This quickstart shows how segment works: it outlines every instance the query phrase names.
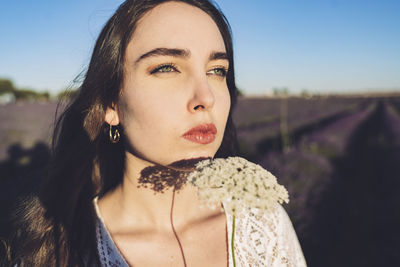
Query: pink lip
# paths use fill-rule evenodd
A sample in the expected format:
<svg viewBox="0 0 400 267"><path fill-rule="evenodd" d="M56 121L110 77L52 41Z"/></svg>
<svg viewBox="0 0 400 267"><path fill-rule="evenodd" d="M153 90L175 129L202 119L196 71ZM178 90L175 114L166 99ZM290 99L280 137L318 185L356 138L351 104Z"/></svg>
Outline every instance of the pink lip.
<svg viewBox="0 0 400 267"><path fill-rule="evenodd" d="M182 135L182 137L192 142L198 143L201 144L208 144L214 141L217 133L217 129L215 125L211 123L212 124L202 124L191 129Z"/></svg>

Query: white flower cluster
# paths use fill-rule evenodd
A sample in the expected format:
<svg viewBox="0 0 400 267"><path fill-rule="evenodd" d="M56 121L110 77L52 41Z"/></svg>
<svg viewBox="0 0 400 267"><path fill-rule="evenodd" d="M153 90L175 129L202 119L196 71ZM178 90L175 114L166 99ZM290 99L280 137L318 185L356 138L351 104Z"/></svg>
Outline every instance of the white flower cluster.
<svg viewBox="0 0 400 267"><path fill-rule="evenodd" d="M284 202L288 203L288 192L283 186L278 184L276 177L259 165L250 162L243 158L237 157L230 157L226 159L219 158L217 159L207 159L196 164L196 170L188 175L188 181L199 188L199 197L207 206L214 207L223 201L225 209L230 213L234 215L238 215L244 210L250 210L254 207L260 211L266 211L274 209L277 203L281 204Z"/></svg>

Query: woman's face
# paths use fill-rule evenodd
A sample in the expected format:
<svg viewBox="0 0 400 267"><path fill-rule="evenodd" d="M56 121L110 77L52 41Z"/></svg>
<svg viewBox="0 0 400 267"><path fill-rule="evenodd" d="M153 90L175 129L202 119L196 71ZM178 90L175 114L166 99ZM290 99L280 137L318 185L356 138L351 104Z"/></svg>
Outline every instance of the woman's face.
<svg viewBox="0 0 400 267"><path fill-rule="evenodd" d="M134 156L156 163L166 165L178 160L202 157L213 157L221 144L230 107L230 98L225 76L229 65L223 40L217 26L210 16L200 9L187 4L174 2L167 2L157 6L143 16L139 22L126 51L124 82L120 98L115 112L109 108L107 112L106 121L114 125L119 122L123 125L125 134Z"/></svg>

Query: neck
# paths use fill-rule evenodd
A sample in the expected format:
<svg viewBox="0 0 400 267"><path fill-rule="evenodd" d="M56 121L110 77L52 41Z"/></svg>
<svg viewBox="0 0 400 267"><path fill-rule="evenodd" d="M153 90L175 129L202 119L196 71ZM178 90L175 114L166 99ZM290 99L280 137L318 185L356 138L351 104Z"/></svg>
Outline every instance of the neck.
<svg viewBox="0 0 400 267"><path fill-rule="evenodd" d="M163 192L157 192L152 189L153 185L149 184L146 189L140 182L141 172L143 169L152 165L148 162L140 159L130 154L126 159L126 168L123 181L115 190L105 195L99 202L100 210L104 219L107 223L110 229L133 229L150 230L150 228L160 231L170 231L170 218L172 201L174 196L173 211L173 218L176 229L180 229L184 228L190 224L219 211L212 211L206 208L200 209L201 204L197 196L197 188L189 184L184 184L177 192L173 186L164 188ZM162 177L160 178L171 179L171 177Z"/></svg>

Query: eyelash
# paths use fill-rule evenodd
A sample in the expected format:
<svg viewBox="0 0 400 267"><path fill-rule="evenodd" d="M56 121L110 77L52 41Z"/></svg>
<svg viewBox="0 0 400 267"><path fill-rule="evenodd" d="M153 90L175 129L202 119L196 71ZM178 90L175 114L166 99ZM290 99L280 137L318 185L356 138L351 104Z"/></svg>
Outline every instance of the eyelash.
<svg viewBox="0 0 400 267"><path fill-rule="evenodd" d="M176 72L180 72L175 64L171 63L165 63L156 67L150 71L150 74L163 73ZM227 75L228 70L226 67L221 66L214 68L206 73L211 75L214 74L221 77L226 77ZM220 74L214 73L209 73L213 71L221 71L221 73ZM169 68L172 70L168 71L165 71L164 67L165 68ZM163 70L164 68L164 72Z"/></svg>
<svg viewBox="0 0 400 267"><path fill-rule="evenodd" d="M225 67L222 66L214 68L206 73L209 74L211 70L212 71L220 71L223 73L219 74L215 73L215 75L222 77L226 77L227 75L228 69Z"/></svg>
<svg viewBox="0 0 400 267"><path fill-rule="evenodd" d="M179 72L175 64L171 63L164 63L166 64L162 64L156 67L150 71L150 74L154 74L159 72L160 73L177 72ZM172 69L172 71L160 71L164 68L165 68L168 67Z"/></svg>

